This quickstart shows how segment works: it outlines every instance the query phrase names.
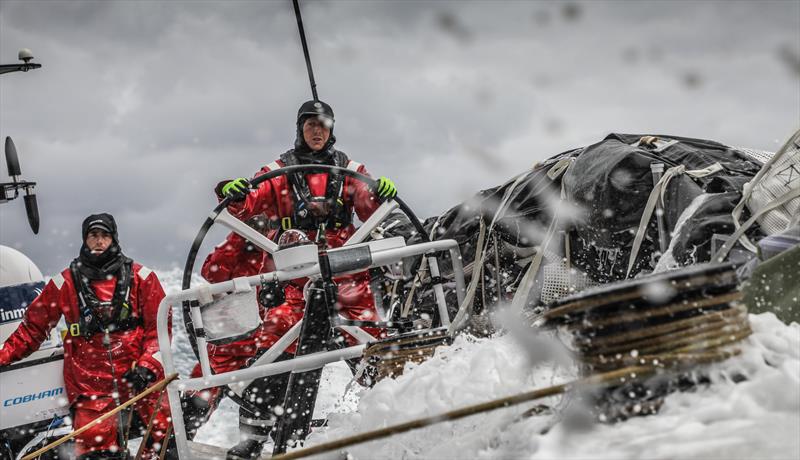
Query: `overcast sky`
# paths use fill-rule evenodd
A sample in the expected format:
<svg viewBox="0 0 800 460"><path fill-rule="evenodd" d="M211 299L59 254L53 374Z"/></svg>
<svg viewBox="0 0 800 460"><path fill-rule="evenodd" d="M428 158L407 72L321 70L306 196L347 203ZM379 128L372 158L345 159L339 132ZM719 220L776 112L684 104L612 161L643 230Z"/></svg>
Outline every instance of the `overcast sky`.
<svg viewBox="0 0 800 460"><path fill-rule="evenodd" d="M423 217L438 214L482 188L491 187L556 153L600 140L610 132L660 133L707 138L730 144L774 151L800 124L800 1L768 2L455 2L301 1L301 6L320 96L335 109L337 146L368 167L373 176L386 175L395 180L402 197ZM182 265L194 235L216 201L211 190L220 179L251 175L293 144L296 109L311 93L290 1L141 1L1 1L0 6L0 63L16 63L18 48L30 48L43 69L0 76L0 135L15 139L25 178L37 181L42 226L38 237L29 232L21 199L0 206L0 242L26 252L48 276L65 267L78 252L80 222L88 214L105 210L117 216L124 252L156 269ZM217 243L226 233L217 229L207 243Z"/></svg>

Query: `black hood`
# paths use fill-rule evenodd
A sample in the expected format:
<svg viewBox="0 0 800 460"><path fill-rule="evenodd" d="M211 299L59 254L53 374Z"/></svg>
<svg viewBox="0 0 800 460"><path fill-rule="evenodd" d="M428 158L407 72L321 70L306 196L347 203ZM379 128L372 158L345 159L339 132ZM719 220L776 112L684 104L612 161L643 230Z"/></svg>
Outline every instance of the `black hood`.
<svg viewBox="0 0 800 460"><path fill-rule="evenodd" d="M336 141L335 136L331 133L329 140L320 151L312 151L303 138L301 125L299 125L296 139L294 144L295 148L294 150L299 153L309 153L315 156L327 157L331 155L335 149L333 147Z"/></svg>
<svg viewBox="0 0 800 460"><path fill-rule="evenodd" d="M98 279L117 272L124 257L121 250L118 239L118 232L117 225L113 216L107 213L89 215L83 222L82 227L82 243L79 256L79 260L82 273L92 279ZM97 228L102 229L111 235L112 239L112 243L107 250L100 254L93 254L86 245L86 239L90 230Z"/></svg>
<svg viewBox="0 0 800 460"><path fill-rule="evenodd" d="M118 232L117 225L113 216L107 213L101 213L99 214L94 214L87 217L82 224L82 237L84 244L90 230L94 228L100 228L102 229L111 235L114 242L118 244Z"/></svg>
<svg viewBox="0 0 800 460"><path fill-rule="evenodd" d="M329 139L322 149L316 152L311 150L304 140L302 129L303 124L308 117L298 120L297 126L295 143L294 141L295 152L300 153L309 153L315 156L331 156L335 149L333 147L336 141L336 138L333 133L333 128L331 128Z"/></svg>
<svg viewBox="0 0 800 460"><path fill-rule="evenodd" d="M314 153L307 148L305 150L295 149L291 151L294 155L298 164L319 164L336 166L335 157L336 150L332 145L328 148Z"/></svg>

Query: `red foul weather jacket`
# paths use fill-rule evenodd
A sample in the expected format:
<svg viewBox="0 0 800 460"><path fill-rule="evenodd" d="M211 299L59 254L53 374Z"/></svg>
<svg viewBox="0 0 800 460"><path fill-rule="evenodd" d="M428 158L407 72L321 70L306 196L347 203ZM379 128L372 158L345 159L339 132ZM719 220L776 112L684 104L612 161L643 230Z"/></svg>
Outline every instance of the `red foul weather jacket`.
<svg viewBox="0 0 800 460"><path fill-rule="evenodd" d="M156 319L158 307L165 294L155 272L134 262L129 302L132 308L132 316L139 316L142 325L128 330L110 332L114 371L119 387L125 387L120 377L135 365L147 368L160 380L164 377L158 346ZM77 323L81 320L76 287L70 270L66 269L48 282L43 291L27 308L22 322L15 332L9 337L0 351L0 365L6 365L23 358L36 351L63 315L68 323ZM64 378L68 399L72 404L78 397L109 396L114 390L111 365L107 348L103 343L103 333L98 333L88 338L66 335L64 342ZM116 285L116 276L108 280L91 280L91 286L100 301L111 301Z"/></svg>
<svg viewBox="0 0 800 460"><path fill-rule="evenodd" d="M246 220L258 214L265 214L268 219L279 222L286 217L292 218L294 209L294 197L287 175L282 175L260 183L257 189L251 192L243 202L233 202L228 206L229 212L242 220ZM342 200L348 213L355 212L361 221L365 221L381 204L368 185L349 176L344 176ZM329 247L333 248L340 247L355 231L354 225L350 225L336 229L326 229L325 236ZM306 174L305 178L312 195L325 197L328 177L327 172ZM348 168L366 176L370 176L365 167L360 163L350 160ZM278 160L262 168L254 177L257 177L277 168L285 166ZM274 240L279 232L273 229L267 237ZM316 231L307 231L309 238L314 239Z"/></svg>
<svg viewBox="0 0 800 460"><path fill-rule="evenodd" d="M271 220L280 222L282 218L292 217L294 209L294 197L287 175L282 175L260 183L243 201L230 204L227 209L241 220L246 220L258 214L264 214ZM303 279L287 284L285 291L286 303L269 309L266 320L256 336L262 347L269 347L289 330L302 316L305 303L302 293ZM338 288L338 299L344 315L353 320L377 321L378 317L369 283L371 278L367 272L363 272L334 278ZM349 176L345 176L341 196L344 208L349 213L354 212L361 221L365 221L382 204L368 185ZM353 223L337 229L326 229L325 235L329 248L341 247L355 231ZM313 196L325 196L328 178L328 174L324 172L304 175L309 188ZM349 160L348 168L369 177L366 167L357 162ZM269 254L265 253L262 271L274 271L274 265ZM283 165L279 160L259 170L257 177ZM278 235L278 230L270 230L267 237L275 241ZM374 329L366 329L374 336L378 336L381 331ZM310 239L315 239L316 231L306 231ZM286 351L293 352L295 348L294 344Z"/></svg>
<svg viewBox="0 0 800 460"><path fill-rule="evenodd" d="M230 280L234 278L250 276L260 273L263 265L263 252L256 248L252 248L251 244L244 238L234 233L230 233L222 243L216 246L213 252L208 255L201 269L201 276L212 284ZM226 372L239 369L245 366L248 360L255 356L257 348L255 335L224 345L208 345L208 353L211 366L215 373ZM259 312L263 319L266 315L266 310L260 305ZM193 372L193 376L200 376L199 363Z"/></svg>

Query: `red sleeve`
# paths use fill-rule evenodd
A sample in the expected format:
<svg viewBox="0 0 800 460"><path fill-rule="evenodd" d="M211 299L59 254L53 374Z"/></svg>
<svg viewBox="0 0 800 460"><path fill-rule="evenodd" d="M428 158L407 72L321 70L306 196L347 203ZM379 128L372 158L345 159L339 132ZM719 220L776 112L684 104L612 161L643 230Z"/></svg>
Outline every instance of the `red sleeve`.
<svg viewBox="0 0 800 460"><path fill-rule="evenodd" d="M160 379L164 378L164 373L158 346L157 313L161 300L166 296L157 276L154 272L149 272L142 281L141 273L142 267L138 268L135 275L138 282L138 298L144 331L142 353L139 358L137 364L150 370ZM171 336L172 323L170 310L168 322Z"/></svg>
<svg viewBox="0 0 800 460"><path fill-rule="evenodd" d="M367 220L372 214L382 203L367 184L361 181L348 176L346 179L345 188L346 200L350 200L357 216L362 222ZM369 173L363 165L360 165L356 172L371 177Z"/></svg>
<svg viewBox="0 0 800 460"><path fill-rule="evenodd" d="M261 182L255 190L252 190L245 200L241 202L233 202L228 205L228 210L231 214L244 221L258 214L264 214L271 219L278 217L278 205L277 194L275 190L275 186L273 182L276 178ZM253 177L257 177L270 171L269 167L264 167Z"/></svg>
<svg viewBox="0 0 800 460"><path fill-rule="evenodd" d="M54 280L50 280L40 295L36 297L26 310L22 322L6 341L0 351L0 366L5 366L28 356L37 350L43 341L47 339L51 330L57 323L62 315L61 308L61 291ZM60 286L65 289L69 289L69 284L64 282ZM60 274L56 276L63 278L64 274Z"/></svg>
<svg viewBox="0 0 800 460"><path fill-rule="evenodd" d="M245 250L247 244L247 240L235 233L230 233L224 241L215 247L214 251L208 255L201 269L201 274L203 278L212 283L217 283L229 280L236 276L235 273L241 255Z"/></svg>

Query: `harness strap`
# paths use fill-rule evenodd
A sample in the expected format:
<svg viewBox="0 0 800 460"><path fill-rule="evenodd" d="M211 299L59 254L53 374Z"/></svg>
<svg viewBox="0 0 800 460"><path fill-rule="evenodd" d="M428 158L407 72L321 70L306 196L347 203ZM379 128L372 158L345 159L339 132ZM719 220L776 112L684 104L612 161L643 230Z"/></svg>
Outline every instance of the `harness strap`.
<svg viewBox="0 0 800 460"><path fill-rule="evenodd" d="M345 225L349 225L352 219L351 214L345 207L343 198L344 182L343 175L332 170L328 174L325 197L312 196L307 182L304 175L298 172L289 174L287 177L293 193L294 203L294 209L292 215L281 218L280 226L284 230L295 228L310 230L317 230L322 223L331 228L340 228ZM346 167L351 169L360 167L360 163L350 161L345 153L337 150L333 155L333 166ZM301 164L293 151L287 151L279 158L285 166L292 166ZM327 206L328 208L325 216L315 216L311 207L319 206L320 202L324 202L323 206Z"/></svg>
<svg viewBox="0 0 800 460"><path fill-rule="evenodd" d="M137 316L130 317L125 320L118 320L114 323L113 327L109 327L109 332L122 331L131 330L143 326L143 321ZM65 331L66 335L73 337L88 337L101 331L99 330L95 330L90 326L89 328L83 327L80 322L76 323L67 323L67 330Z"/></svg>
<svg viewBox="0 0 800 460"><path fill-rule="evenodd" d="M133 276L132 259L126 259L120 268L113 296L110 302L101 302L93 291L87 278L80 274L77 259L70 264L70 269L76 288L80 318L78 323L68 323L67 334L71 336L82 336L87 338L107 328L112 331L121 330L127 330L139 327L142 323L139 317L131 316L132 310L129 302ZM113 309L110 320L107 325L102 324L99 312L93 310L105 305L110 304Z"/></svg>
<svg viewBox="0 0 800 460"><path fill-rule="evenodd" d="M344 183L344 178L342 173L332 171L328 173L328 181L326 189L326 199L330 204L330 210L328 223L332 224L333 228L340 228L342 225L342 214L344 203L342 195ZM349 165L349 160L345 154L337 150L334 157L336 166L341 166Z"/></svg>

